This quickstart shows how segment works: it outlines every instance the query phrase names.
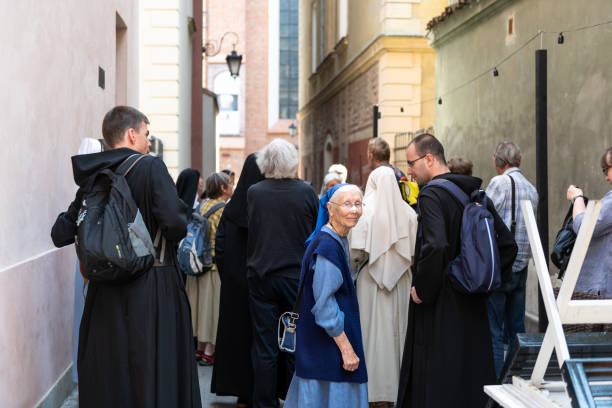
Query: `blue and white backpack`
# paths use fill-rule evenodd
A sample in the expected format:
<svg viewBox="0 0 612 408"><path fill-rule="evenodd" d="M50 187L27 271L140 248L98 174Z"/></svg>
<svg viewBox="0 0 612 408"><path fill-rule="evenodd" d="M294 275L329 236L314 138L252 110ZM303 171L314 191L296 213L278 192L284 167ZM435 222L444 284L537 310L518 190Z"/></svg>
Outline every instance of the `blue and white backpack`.
<svg viewBox="0 0 612 408"><path fill-rule="evenodd" d="M212 248L208 218L219 209L225 206L225 203L218 203L209 209L203 216L199 214L199 205L193 215L187 227L187 234L185 238L180 241L178 249L178 266L181 271L187 275L198 277L209 271L212 267L214 263L212 252Z"/></svg>
<svg viewBox="0 0 612 408"><path fill-rule="evenodd" d="M460 188L451 181L443 179L434 179L424 187L438 186L443 188L454 196L463 206L463 210L460 237L461 241L459 254L450 262L447 268L447 275L453 288L460 292L469 294L486 293L492 292L500 287L502 282L501 276L500 257L494 227L494 217L487 208L487 197L484 191L480 190L473 193L471 198Z"/></svg>

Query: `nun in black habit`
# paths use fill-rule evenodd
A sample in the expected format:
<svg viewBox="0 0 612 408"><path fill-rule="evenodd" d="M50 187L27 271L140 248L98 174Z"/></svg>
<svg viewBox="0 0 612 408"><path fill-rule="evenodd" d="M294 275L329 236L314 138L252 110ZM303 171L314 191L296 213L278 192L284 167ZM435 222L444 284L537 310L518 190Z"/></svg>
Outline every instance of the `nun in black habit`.
<svg viewBox="0 0 612 408"><path fill-rule="evenodd" d="M199 171L192 168L187 168L182 171L177 178L176 187L178 196L188 207L189 215L191 214L191 210L196 208L197 204L198 192L201 180Z"/></svg>
<svg viewBox="0 0 612 408"><path fill-rule="evenodd" d="M183 282L175 265L174 245L186 234L186 208L178 197L175 185L161 159L146 155L125 177L151 236L160 228L167 241L164 265L154 267L128 283L115 285L90 282L80 327L78 358L79 388L79 405L86 408L173 407L201 408L197 369L193 358L194 352L189 306ZM105 168L114 169L129 156L138 152L127 148L120 148L96 154L74 156L72 160L74 177L77 184L83 186L88 177ZM76 220L81 199L79 190L74 201L66 212L60 214L51 232L54 244L59 247L73 243L76 231Z"/></svg>
<svg viewBox="0 0 612 408"><path fill-rule="evenodd" d="M240 177L232 198L226 206L217 230L215 246L215 260L220 274L221 286L219 318L213 371L211 385L211 392L221 395L239 396L239 403L249 403L252 395L253 377L251 361L252 325L249 309L249 297L246 273L246 253L248 233L247 204L247 191L251 186L265 179L256 162L256 153L248 155L243 167ZM289 385L290 378L285 375L277 375L278 381L277 391L280 397L285 395ZM279 371L286 369L284 364L279 364Z"/></svg>

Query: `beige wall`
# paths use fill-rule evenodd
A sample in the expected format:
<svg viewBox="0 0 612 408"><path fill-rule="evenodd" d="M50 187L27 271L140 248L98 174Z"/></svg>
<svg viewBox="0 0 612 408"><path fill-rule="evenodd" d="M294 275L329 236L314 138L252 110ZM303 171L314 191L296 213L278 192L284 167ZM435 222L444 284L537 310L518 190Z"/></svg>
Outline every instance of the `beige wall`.
<svg viewBox="0 0 612 408"><path fill-rule="evenodd" d="M141 40L140 78L141 82L139 100L143 112L151 119L150 132L164 142L164 161L175 179L181 170L190 166L191 104L191 48L188 30L188 17L192 17L192 0L142 0L140 6Z"/></svg>
<svg viewBox="0 0 612 408"><path fill-rule="evenodd" d="M567 33L568 28L583 27L606 21L612 12L612 2L605 0L592 0L587 8L581 3L568 0L540 0L535 8L531 0L482 0L463 8L435 27L432 37L438 69L436 76L438 94L443 95L443 104L434 104L436 111L436 133L444 145L448 157L461 155L469 157L474 163L474 175L483 179L485 187L496 174L491 154L502 140L513 140L521 149L523 158L521 168L525 176L535 185L536 179L535 107L535 51L541 47L547 49L548 69L548 168L549 244L553 245L554 239L568 208L565 197L568 184L579 184L588 197L601 198L610 188L602 176L599 160L606 148L612 144L611 118L612 101L609 97L612 87L610 43L612 36L609 25ZM527 316L537 316L536 270L530 266L527 299ZM477 75L497 65L499 74L497 78L489 73L468 84ZM538 32L539 27L549 32L517 50ZM565 44L557 44L557 36L560 31L565 31ZM513 17L513 35L508 34L508 20ZM551 263L551 272L556 275L557 270ZM500 61L516 53L500 65Z"/></svg>
<svg viewBox="0 0 612 408"><path fill-rule="evenodd" d="M428 45L426 39L421 37L401 38L385 38L385 49L379 60L379 97L378 102L381 115L378 134L394 146L394 137L397 133L416 130L434 125L433 109L429 105L420 103L434 93L434 52Z"/></svg>
<svg viewBox="0 0 612 408"><path fill-rule="evenodd" d="M0 118L3 147L0 151L0 171L4 176L0 185L3 195L0 205L0 351L0 407L29 407L35 405L72 362L73 295L75 254L72 246L58 251L53 246L48 233L58 213L66 209L76 190L72 176L70 157L76 153L81 139L85 137L101 138L101 123L103 116L116 102L115 50L116 12L127 25L124 38L127 90L121 94L128 104L138 105L138 24L136 3L127 0L42 2L30 0L0 3L0 37L2 41L2 62L0 66ZM98 65L106 70L106 89L98 88Z"/></svg>
<svg viewBox="0 0 612 408"><path fill-rule="evenodd" d="M326 87L331 80L335 80L339 73L355 62L359 56L372 52L372 46L379 36L395 36L399 38L414 37L424 37L426 33L425 26L431 18L441 13L448 4L448 0L348 0L348 33L345 47L338 46L327 53L327 61L319 65L315 75L312 71L312 39L311 30L313 18L312 13L313 6L317 8L320 4L320 0L300 1L300 107L304 106L319 92ZM336 35L335 42L342 40Z"/></svg>

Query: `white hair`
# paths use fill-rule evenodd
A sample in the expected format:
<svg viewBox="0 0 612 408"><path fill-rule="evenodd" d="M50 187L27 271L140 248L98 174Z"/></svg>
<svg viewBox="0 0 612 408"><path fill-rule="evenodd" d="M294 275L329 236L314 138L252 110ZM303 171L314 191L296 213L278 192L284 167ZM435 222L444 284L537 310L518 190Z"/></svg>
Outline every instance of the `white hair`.
<svg viewBox="0 0 612 408"><path fill-rule="evenodd" d="M347 169L344 165L340 164L333 164L328 168L328 173L335 173L339 175L342 183L345 183L347 179L347 173L348 175Z"/></svg>
<svg viewBox="0 0 612 408"><path fill-rule="evenodd" d="M261 172L268 178L278 179L285 178L294 178L297 169L299 161L297 148L292 144L285 140L276 138L257 153L256 162Z"/></svg>
<svg viewBox="0 0 612 408"><path fill-rule="evenodd" d="M335 180L342 181L341 176L337 173L329 173L324 177L323 184L324 186L328 184L330 181Z"/></svg>
<svg viewBox="0 0 612 408"><path fill-rule="evenodd" d="M498 145L494 154L495 163L498 167L503 168L506 166L519 167L521 163L521 157L522 159L520 148L515 143L507 141L503 141Z"/></svg>

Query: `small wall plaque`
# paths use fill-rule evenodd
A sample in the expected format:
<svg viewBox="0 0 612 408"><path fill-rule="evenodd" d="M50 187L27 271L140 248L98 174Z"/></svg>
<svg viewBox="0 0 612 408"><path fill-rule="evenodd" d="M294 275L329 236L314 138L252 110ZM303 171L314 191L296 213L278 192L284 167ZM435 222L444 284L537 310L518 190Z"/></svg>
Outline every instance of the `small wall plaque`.
<svg viewBox="0 0 612 408"><path fill-rule="evenodd" d="M105 70L100 67L99 66L98 77L98 85L103 89L105 89Z"/></svg>

